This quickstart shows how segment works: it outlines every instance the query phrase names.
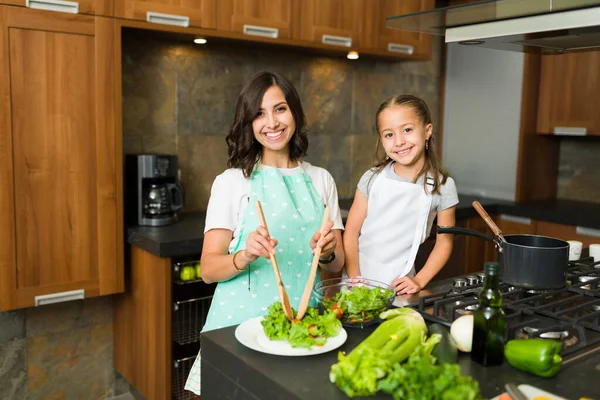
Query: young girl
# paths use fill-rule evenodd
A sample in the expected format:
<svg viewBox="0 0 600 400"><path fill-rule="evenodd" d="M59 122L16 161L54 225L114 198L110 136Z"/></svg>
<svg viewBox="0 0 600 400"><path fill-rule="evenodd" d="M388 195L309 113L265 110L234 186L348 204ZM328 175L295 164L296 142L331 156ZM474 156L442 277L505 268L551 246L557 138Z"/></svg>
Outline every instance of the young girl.
<svg viewBox="0 0 600 400"><path fill-rule="evenodd" d="M346 272L349 277L360 277L378 280L393 286L398 294L410 294L418 292L439 272L451 255L453 243L452 234L438 234L434 248L422 269L415 277L414 261L419 247L429 235L434 220L437 215L437 225L455 226L455 205L459 202L454 181L441 170L432 142L432 125L430 112L424 101L412 95L401 95L390 98L381 105L376 114L376 127L380 142L387 156L363 175L358 184L354 200L348 216L344 237L344 248L346 256Z"/></svg>
<svg viewBox="0 0 600 400"><path fill-rule="evenodd" d="M302 161L308 146L305 118L298 94L290 82L279 74L264 72L255 76L239 95L233 125L227 138L229 161L229 168L214 180L208 205L201 262L202 279L207 282L218 282L203 331L207 331L239 324L251 318L267 314L267 307L280 299L273 269L269 260L269 253L276 254L281 276L293 308L297 309L306 285L317 241L322 248L319 265L332 272L340 272L344 262L344 254L341 242L342 219L339 211L337 190L333 179L327 171ZM194 363L185 388L200 395L200 355ZM261 201L270 236L260 224L255 205L257 200ZM330 208L330 219L321 235L320 228L325 205ZM320 282L320 273L316 274L315 283Z"/></svg>

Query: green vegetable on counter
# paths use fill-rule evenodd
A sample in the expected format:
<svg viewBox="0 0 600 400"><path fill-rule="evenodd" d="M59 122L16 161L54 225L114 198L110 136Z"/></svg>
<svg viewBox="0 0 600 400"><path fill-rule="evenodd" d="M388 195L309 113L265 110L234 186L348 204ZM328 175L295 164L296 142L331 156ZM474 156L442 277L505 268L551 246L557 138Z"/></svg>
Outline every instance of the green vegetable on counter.
<svg viewBox="0 0 600 400"><path fill-rule="evenodd" d="M326 310L324 314L320 316L316 309L309 307L304 317L299 321L293 323L288 320L284 313L280 302L276 302L269 306L268 313L261 322L266 336L272 340L286 340L290 343L292 347L298 347L309 348L315 345L319 346L325 344L327 338L337 336L341 328L341 323L333 312ZM295 315L297 311L293 310Z"/></svg>
<svg viewBox="0 0 600 400"><path fill-rule="evenodd" d="M346 357L341 351L338 355L338 362L331 367L330 376L330 381L337 386L350 397L374 395L377 391L377 382L388 374L394 365L406 360L417 347L425 343L429 353L440 339L440 335L434 335L425 342L427 328L422 316L417 312L408 308L395 308L382 313L380 317L386 320L372 333L351 352Z"/></svg>
<svg viewBox="0 0 600 400"><path fill-rule="evenodd" d="M443 364L449 363L450 364L457 364L458 352L456 343L447 328L440 324L435 323L429 326L429 334L439 334L441 337L440 343L435 346L431 354L437 359L438 363Z"/></svg>
<svg viewBox="0 0 600 400"><path fill-rule="evenodd" d="M549 339L532 338L530 339L517 339L509 341L505 346L504 353L506 359L511 366L517 369L528 372L541 377L552 377L558 373L561 367L562 360L560 353L562 349L561 344L553 340Z"/></svg>
<svg viewBox="0 0 600 400"><path fill-rule="evenodd" d="M341 290L332 298L324 298L322 302L324 309L341 309L343 322L356 323L365 323L374 320L379 314L387 309L389 300L394 294L393 290L380 288L379 287L371 288L364 286L355 286L348 290Z"/></svg>
<svg viewBox="0 0 600 400"><path fill-rule="evenodd" d="M470 377L462 375L459 366L455 364L435 364L435 357L429 354L431 350L427 343L414 350L405 364L394 364L386 378L378 382L378 388L384 392L392 395L394 399L413 400L427 399L432 400L452 400L456 399L467 400L477 400L482 398L480 392L478 383Z"/></svg>

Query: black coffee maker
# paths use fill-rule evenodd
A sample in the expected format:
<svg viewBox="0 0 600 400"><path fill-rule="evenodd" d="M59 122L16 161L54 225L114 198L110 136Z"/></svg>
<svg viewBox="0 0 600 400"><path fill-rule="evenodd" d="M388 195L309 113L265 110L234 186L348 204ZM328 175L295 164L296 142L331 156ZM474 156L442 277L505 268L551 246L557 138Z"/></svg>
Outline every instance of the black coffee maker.
<svg viewBox="0 0 600 400"><path fill-rule="evenodd" d="M145 226L163 226L178 222L178 211L182 208L184 200L182 187L178 181L178 160L176 155L158 154L126 154L125 159L124 173L125 213L127 223Z"/></svg>

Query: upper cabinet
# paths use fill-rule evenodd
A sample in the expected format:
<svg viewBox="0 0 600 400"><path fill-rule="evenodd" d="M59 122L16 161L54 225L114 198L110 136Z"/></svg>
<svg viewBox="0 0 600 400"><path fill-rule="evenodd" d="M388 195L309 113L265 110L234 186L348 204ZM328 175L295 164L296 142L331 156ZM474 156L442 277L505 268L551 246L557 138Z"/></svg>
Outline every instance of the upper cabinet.
<svg viewBox="0 0 600 400"><path fill-rule="evenodd" d="M327 45L337 46L345 48L355 48L359 46L360 34L363 28L364 22L363 8L364 0L302 0L300 14L300 29L296 38Z"/></svg>
<svg viewBox="0 0 600 400"><path fill-rule="evenodd" d="M600 114L594 100L600 92L600 51L589 51L591 52L571 53L560 55L542 55L537 127L538 133L566 135L600 135Z"/></svg>
<svg viewBox="0 0 600 400"><path fill-rule="evenodd" d="M220 0L218 8L218 20L217 27L219 30L243 33L250 36L257 36L262 37L291 39L293 29L298 29L297 21L298 9L293 9L299 6L301 0Z"/></svg>
<svg viewBox="0 0 600 400"><path fill-rule="evenodd" d="M109 18L41 11L20 7L0 6L0 158L0 311L114 293L123 291L123 243L121 144L116 128L115 21Z"/></svg>
<svg viewBox="0 0 600 400"><path fill-rule="evenodd" d="M435 0L407 0L403 1L393 0L376 0L372 1L364 1L364 27L361 33L360 47L371 48L384 53L410 56L414 56L418 58L428 58L431 54L431 35L420 33L386 28L386 18L431 9L435 7Z"/></svg>
<svg viewBox="0 0 600 400"><path fill-rule="evenodd" d="M114 2L115 0L81 0L76 1L68 0L34 0L32 8L49 10L52 11L60 11L70 13L75 13L108 16L113 16ZM0 4L8 4L22 6L26 6L27 2L26 0L0 0ZM119 3L123 0L116 0Z"/></svg>
<svg viewBox="0 0 600 400"><path fill-rule="evenodd" d="M115 12L116 16L125 18L141 20L159 24L171 25L185 27L189 26L212 29L216 28L217 10L217 0L117 0L115 6Z"/></svg>

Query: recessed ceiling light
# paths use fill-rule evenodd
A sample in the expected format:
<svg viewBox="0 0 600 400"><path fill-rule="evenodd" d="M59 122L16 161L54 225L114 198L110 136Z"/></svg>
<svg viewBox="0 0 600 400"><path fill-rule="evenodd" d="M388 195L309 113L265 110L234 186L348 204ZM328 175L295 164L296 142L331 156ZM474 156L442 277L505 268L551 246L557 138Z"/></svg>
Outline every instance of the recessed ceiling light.
<svg viewBox="0 0 600 400"><path fill-rule="evenodd" d="M207 42L208 41L204 38L195 38L193 42L197 44L206 44Z"/></svg>
<svg viewBox="0 0 600 400"><path fill-rule="evenodd" d="M359 58L359 56L358 52L354 51L349 51L347 55L347 58L351 60L354 60Z"/></svg>
<svg viewBox="0 0 600 400"><path fill-rule="evenodd" d="M467 40L458 42L460 45L480 45L485 43L485 41L481 40Z"/></svg>

